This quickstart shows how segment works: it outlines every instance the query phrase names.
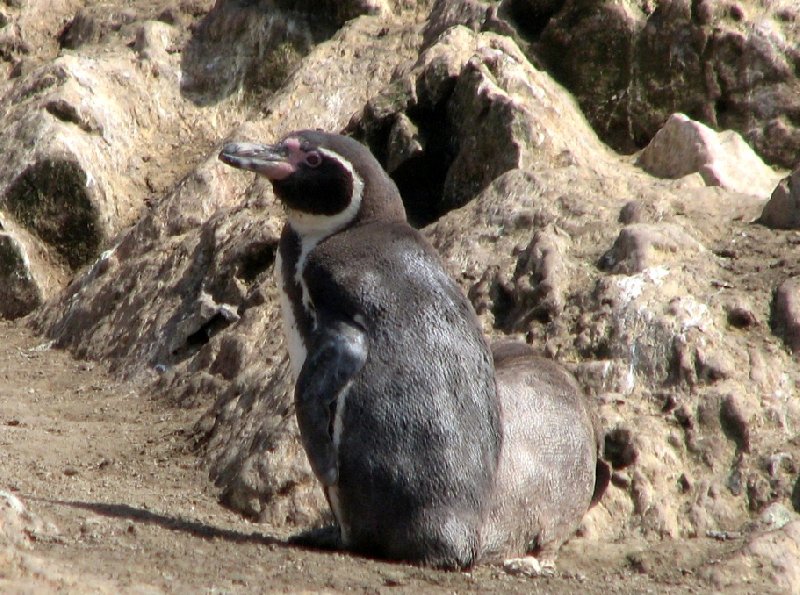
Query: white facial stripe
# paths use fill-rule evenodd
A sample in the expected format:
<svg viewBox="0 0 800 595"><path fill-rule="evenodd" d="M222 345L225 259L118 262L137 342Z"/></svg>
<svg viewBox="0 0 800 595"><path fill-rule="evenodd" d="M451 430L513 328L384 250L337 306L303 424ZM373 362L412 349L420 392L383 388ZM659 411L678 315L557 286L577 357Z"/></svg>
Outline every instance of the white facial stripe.
<svg viewBox="0 0 800 595"><path fill-rule="evenodd" d="M295 279L301 288L304 308L310 312L316 324L314 311L307 285L303 277L303 273L308 255L319 242L342 229L354 220L360 209L363 193L364 184L350 163L335 152L319 148L319 152L330 158L334 159L350 172L352 181L353 194L347 207L342 211L333 215L317 215L304 213L286 208L288 223L301 239L301 250L295 270Z"/></svg>
<svg viewBox="0 0 800 595"><path fill-rule="evenodd" d="M335 152L324 149L319 149L320 153L338 162L351 173L353 192L349 205L342 211L333 215L317 215L299 212L291 209L287 209L287 218L294 231L302 238L318 237L317 242L338 231L351 222L357 215L361 205L364 184L362 179L355 171L351 164Z"/></svg>

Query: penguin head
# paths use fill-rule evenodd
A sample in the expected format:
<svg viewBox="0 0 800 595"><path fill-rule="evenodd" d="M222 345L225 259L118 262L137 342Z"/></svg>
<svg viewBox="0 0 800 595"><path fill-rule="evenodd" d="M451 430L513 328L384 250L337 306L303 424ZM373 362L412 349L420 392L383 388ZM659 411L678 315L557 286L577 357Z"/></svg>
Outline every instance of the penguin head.
<svg viewBox="0 0 800 595"><path fill-rule="evenodd" d="M252 143L227 143L219 154L220 160L234 167L254 172L270 180L275 194L286 207L289 224L300 234L332 233L346 226L370 220L405 220L405 212L397 188L367 148L350 137L316 131L303 130L291 133L275 145Z"/></svg>

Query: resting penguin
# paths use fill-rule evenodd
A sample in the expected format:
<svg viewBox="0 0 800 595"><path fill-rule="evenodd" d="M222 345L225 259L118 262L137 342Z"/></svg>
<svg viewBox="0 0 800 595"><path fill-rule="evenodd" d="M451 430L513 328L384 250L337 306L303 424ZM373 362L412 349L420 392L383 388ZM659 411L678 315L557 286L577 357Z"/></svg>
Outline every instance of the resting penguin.
<svg viewBox="0 0 800 595"><path fill-rule="evenodd" d="M588 508L600 499L610 479L610 468L601 458L604 440L593 409L583 396L574 378L557 363L534 355L533 350L524 343L503 342L492 345L503 423L504 437L495 491L488 520L484 528L482 558L488 562L530 555L535 556L544 569L553 567L557 551L565 540L572 536Z"/></svg>
<svg viewBox="0 0 800 595"><path fill-rule="evenodd" d="M493 492L502 438L492 356L470 303L446 272L431 245L407 223L398 189L366 148L348 137L311 131L293 132L275 145L232 143L224 146L219 158L225 163L267 177L285 208L287 220L280 242L276 270L283 297L281 307L295 383L295 406L302 442L314 473L323 486L346 548L372 555L448 568L468 568L476 562L481 550L481 534Z"/></svg>

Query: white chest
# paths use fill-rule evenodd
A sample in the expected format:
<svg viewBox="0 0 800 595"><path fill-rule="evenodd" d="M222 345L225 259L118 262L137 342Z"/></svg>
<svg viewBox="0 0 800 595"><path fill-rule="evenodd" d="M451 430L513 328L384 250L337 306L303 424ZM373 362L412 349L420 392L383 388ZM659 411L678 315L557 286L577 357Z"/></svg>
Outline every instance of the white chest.
<svg viewBox="0 0 800 595"><path fill-rule="evenodd" d="M283 273L282 259L279 250L274 267L277 286L279 290L281 315L285 339L289 355L290 365L294 382L296 382L307 355L307 350L296 319L293 306L286 290L286 285Z"/></svg>

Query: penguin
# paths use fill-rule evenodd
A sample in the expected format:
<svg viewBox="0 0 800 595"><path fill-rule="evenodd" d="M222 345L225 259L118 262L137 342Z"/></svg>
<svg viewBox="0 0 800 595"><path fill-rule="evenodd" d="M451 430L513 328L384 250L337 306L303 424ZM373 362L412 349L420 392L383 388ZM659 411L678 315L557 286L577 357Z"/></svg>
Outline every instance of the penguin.
<svg viewBox="0 0 800 595"><path fill-rule="evenodd" d="M610 480L610 468L603 458L604 434L591 402L585 398L573 376L557 362L537 356L530 345L504 340L492 346L504 436L495 488L482 538L482 560L490 563L523 557L535 557L545 572L554 568L557 553L562 544L573 535L588 509L600 500Z"/></svg>
<svg viewBox="0 0 800 595"><path fill-rule="evenodd" d="M491 506L502 442L502 430L492 354L470 302L445 270L437 253L421 234L408 224L398 188L365 146L343 135L305 130L290 133L277 144L228 143L218 156L226 164L267 178L287 214L275 266L285 333L295 385L294 399L301 440L313 472L322 485L339 529L339 541L344 548L369 555L448 569L468 569L477 562L483 550L482 535Z"/></svg>

